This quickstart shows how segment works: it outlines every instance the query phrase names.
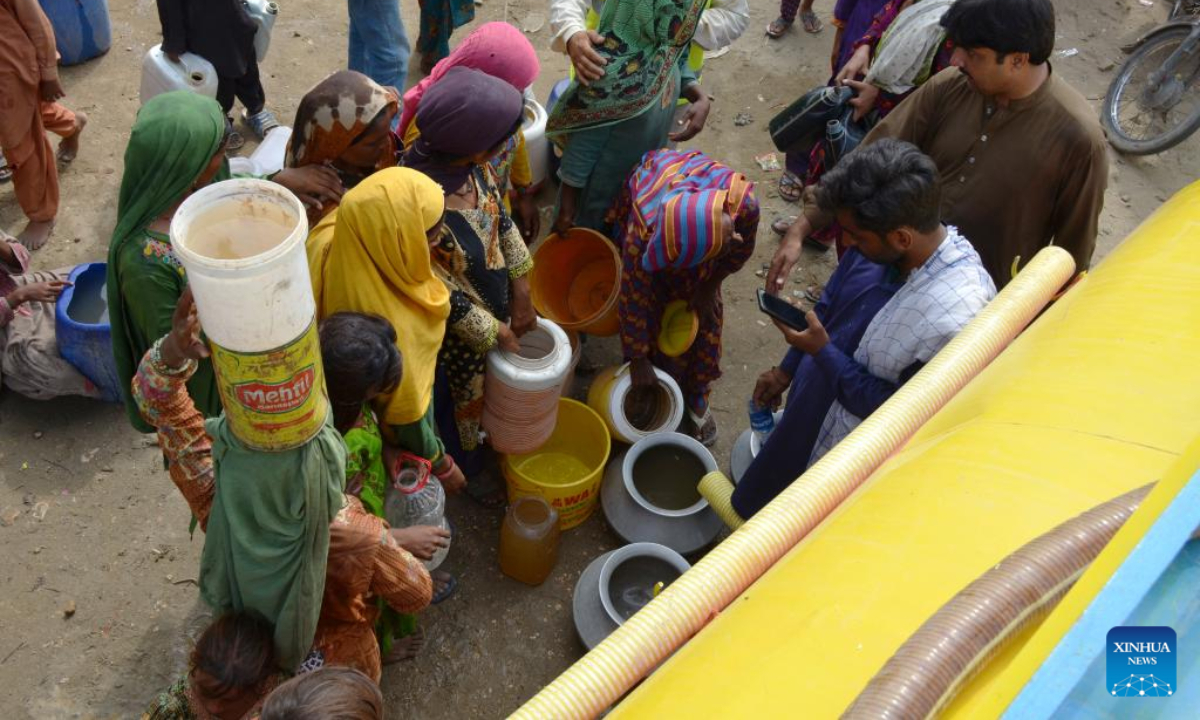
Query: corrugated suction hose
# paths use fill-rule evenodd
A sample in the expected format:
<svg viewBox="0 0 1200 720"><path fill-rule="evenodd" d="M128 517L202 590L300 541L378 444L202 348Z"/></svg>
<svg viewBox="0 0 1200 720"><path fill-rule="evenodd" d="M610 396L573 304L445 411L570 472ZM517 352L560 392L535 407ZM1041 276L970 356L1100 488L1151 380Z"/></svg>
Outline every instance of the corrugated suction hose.
<svg viewBox="0 0 1200 720"><path fill-rule="evenodd" d="M788 488L612 634L514 713L515 718L591 718L601 713L706 624L812 530L938 410L990 362L1032 321L1075 271L1070 253L1053 246L1042 249L1016 278L923 369L898 390L896 394Z"/></svg>
<svg viewBox="0 0 1200 720"><path fill-rule="evenodd" d="M974 678L1014 635L1050 612L1135 510L1152 487L1152 483L1125 494L1072 519L1028 543L979 577L938 610L899 648L841 717L846 720L906 719L935 717L953 700L960 688Z"/></svg>

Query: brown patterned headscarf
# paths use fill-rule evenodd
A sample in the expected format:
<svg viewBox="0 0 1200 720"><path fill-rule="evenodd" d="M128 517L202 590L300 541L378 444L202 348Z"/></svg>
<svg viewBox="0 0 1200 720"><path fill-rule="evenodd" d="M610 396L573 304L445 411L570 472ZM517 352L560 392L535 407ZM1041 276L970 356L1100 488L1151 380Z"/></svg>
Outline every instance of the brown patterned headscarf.
<svg viewBox="0 0 1200 720"><path fill-rule="evenodd" d="M298 167L335 161L367 130L381 113L388 113L389 120L399 112L399 99L394 90L382 87L361 73L345 70L334 73L318 84L303 97L297 110L292 135L286 155L286 167ZM395 165L395 150L382 154L376 170Z"/></svg>

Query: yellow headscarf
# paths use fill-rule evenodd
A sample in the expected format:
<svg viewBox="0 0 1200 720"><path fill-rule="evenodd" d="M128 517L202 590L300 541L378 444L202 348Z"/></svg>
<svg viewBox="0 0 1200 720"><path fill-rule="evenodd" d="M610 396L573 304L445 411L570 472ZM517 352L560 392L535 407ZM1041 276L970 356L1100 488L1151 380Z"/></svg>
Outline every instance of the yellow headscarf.
<svg viewBox="0 0 1200 720"><path fill-rule="evenodd" d="M374 313L388 319L397 331L397 345L404 359L401 386L377 403L387 424L398 425L413 423L424 416L431 400L437 358L450 309L448 289L433 274L426 234L444 213L444 195L439 185L422 174L407 168L391 168L375 173L344 195L337 212L329 215L314 227L306 244L318 312L322 318L339 311Z"/></svg>

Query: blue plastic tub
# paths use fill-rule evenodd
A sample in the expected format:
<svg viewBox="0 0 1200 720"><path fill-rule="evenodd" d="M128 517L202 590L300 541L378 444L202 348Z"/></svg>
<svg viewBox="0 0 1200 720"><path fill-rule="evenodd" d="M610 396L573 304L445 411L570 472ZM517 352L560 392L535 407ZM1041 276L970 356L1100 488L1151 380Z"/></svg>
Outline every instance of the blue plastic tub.
<svg viewBox="0 0 1200 720"><path fill-rule="evenodd" d="M54 29L57 47L63 65L79 64L105 53L110 49L112 40L111 25L107 0L38 0Z"/></svg>
<svg viewBox="0 0 1200 720"><path fill-rule="evenodd" d="M55 316L57 341L60 354L100 390L104 399L111 402L121 402L120 384L112 348L111 326L108 319L106 291L106 263L99 262L79 265L68 276L73 285L65 289L56 302Z"/></svg>

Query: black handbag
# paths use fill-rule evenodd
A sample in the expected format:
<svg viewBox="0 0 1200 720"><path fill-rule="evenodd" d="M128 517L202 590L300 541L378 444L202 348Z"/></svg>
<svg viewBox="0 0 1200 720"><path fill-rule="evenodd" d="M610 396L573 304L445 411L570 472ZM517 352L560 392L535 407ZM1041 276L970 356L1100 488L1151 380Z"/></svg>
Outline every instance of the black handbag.
<svg viewBox="0 0 1200 720"><path fill-rule="evenodd" d="M806 93L786 108L769 122L770 135L777 149L784 152L806 150L823 137L829 120L842 119L848 110L852 111L848 104L854 92L847 86L821 86Z"/></svg>

